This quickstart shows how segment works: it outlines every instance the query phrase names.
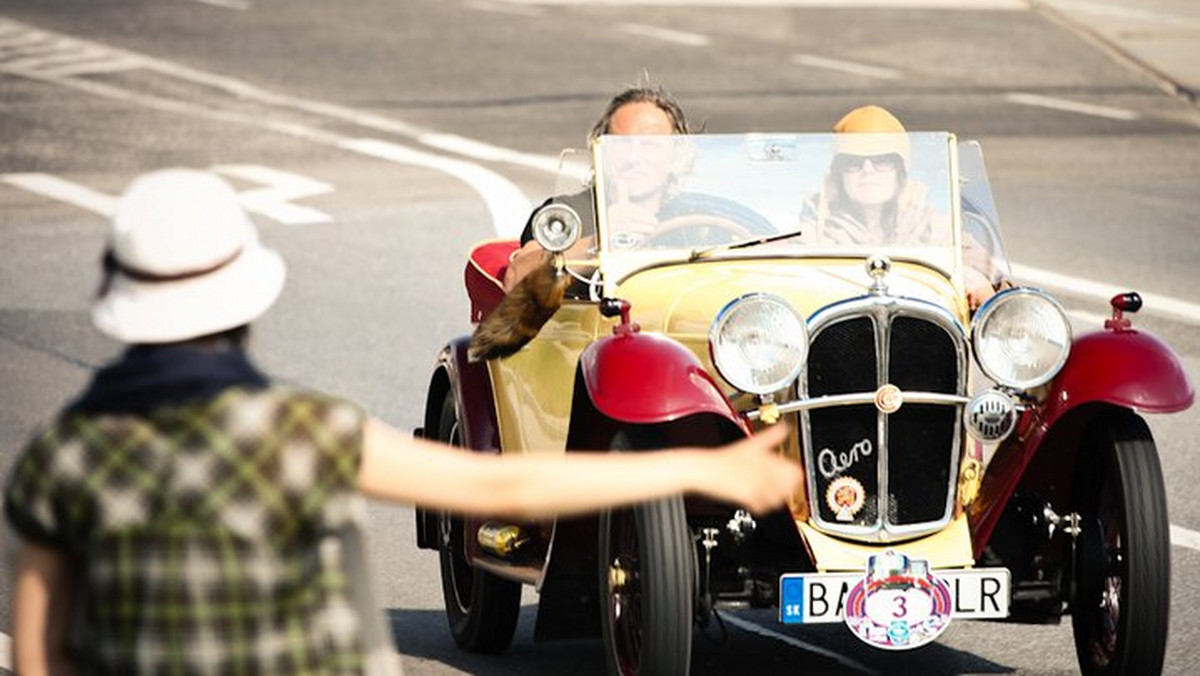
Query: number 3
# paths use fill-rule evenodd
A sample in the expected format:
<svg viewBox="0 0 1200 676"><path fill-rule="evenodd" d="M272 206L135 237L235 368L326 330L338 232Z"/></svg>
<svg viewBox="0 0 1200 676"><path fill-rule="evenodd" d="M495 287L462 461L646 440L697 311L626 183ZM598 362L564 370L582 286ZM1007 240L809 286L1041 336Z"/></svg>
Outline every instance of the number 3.
<svg viewBox="0 0 1200 676"><path fill-rule="evenodd" d="M894 617L899 618L905 617L907 613L906 602L906 596L901 595L894 597L897 605L896 611L893 614Z"/></svg>

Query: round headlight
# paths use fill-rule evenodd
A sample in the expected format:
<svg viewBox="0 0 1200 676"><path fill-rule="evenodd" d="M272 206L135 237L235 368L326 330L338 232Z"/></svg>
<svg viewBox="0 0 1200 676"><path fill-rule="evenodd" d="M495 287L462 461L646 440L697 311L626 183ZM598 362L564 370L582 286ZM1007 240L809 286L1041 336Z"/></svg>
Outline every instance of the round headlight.
<svg viewBox="0 0 1200 676"><path fill-rule="evenodd" d="M1055 300L1035 289L1019 288L998 293L979 309L973 322L972 337L976 360L984 373L998 384L1019 389L1029 389L1046 383L1058 373L1068 357L1072 340L1071 327L1063 309Z"/></svg>
<svg viewBox="0 0 1200 676"><path fill-rule="evenodd" d="M559 252L567 250L580 238L582 227L581 219L577 212L568 205L560 203L550 203L539 208L532 218L531 229L535 240L545 249L552 252Z"/></svg>
<svg viewBox="0 0 1200 676"><path fill-rule="evenodd" d="M743 296L730 302L718 314L710 330L709 341L711 355L716 369L727 382L741 391L762 395L782 389L798 377L806 361L808 350L808 335L804 318L783 299L769 294L756 293Z"/></svg>

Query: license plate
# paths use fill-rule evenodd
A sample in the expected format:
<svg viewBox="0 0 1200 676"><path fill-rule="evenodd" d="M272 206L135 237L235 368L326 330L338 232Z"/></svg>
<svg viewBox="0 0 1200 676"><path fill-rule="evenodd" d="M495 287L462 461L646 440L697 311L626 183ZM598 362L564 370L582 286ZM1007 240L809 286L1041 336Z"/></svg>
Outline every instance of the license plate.
<svg viewBox="0 0 1200 676"><path fill-rule="evenodd" d="M780 621L785 624L805 624L843 622L847 597L852 587L863 580L863 573L783 574L780 579ZM956 619L996 619L1009 617L1010 575L1006 568L978 568L962 570L934 570L933 575L944 581L949 588L952 600L952 617Z"/></svg>

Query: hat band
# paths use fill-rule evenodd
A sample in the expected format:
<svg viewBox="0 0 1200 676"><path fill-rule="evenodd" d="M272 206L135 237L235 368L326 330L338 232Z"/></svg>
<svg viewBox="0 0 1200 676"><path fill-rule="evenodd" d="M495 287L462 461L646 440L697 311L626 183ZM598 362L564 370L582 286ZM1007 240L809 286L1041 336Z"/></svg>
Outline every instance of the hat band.
<svg viewBox="0 0 1200 676"><path fill-rule="evenodd" d="M240 245L231 255L210 266L200 269L167 275L147 272L122 263L116 258L115 254L111 248L105 250L103 258L103 265L106 272L117 272L136 281L145 282L174 282L203 276L214 272L230 264L242 254L244 247Z"/></svg>

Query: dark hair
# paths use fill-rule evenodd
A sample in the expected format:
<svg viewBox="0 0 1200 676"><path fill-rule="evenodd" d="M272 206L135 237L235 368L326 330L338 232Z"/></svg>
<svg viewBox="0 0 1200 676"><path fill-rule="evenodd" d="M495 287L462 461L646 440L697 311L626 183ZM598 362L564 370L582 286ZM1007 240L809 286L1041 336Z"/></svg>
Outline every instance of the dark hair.
<svg viewBox="0 0 1200 676"><path fill-rule="evenodd" d="M671 122L674 133L681 134L691 133L682 109L672 96L663 87L632 87L614 97L608 104L601 116L592 127L588 137L589 142L593 142L601 135L609 132L612 118L618 109L627 104L636 103L651 103L664 112Z"/></svg>
<svg viewBox="0 0 1200 676"><path fill-rule="evenodd" d="M827 190L831 195L828 204L831 213L841 212L849 215L856 220L860 222L864 220L863 208L846 194L844 186L844 176L841 171L843 164L848 159L840 155L835 157L831 164L831 169L826 180ZM896 193L883 208L882 221L885 227L886 241L890 241L895 235L898 215L897 210L899 196L907 184L907 172L902 163L896 168L896 176L897 182Z"/></svg>

